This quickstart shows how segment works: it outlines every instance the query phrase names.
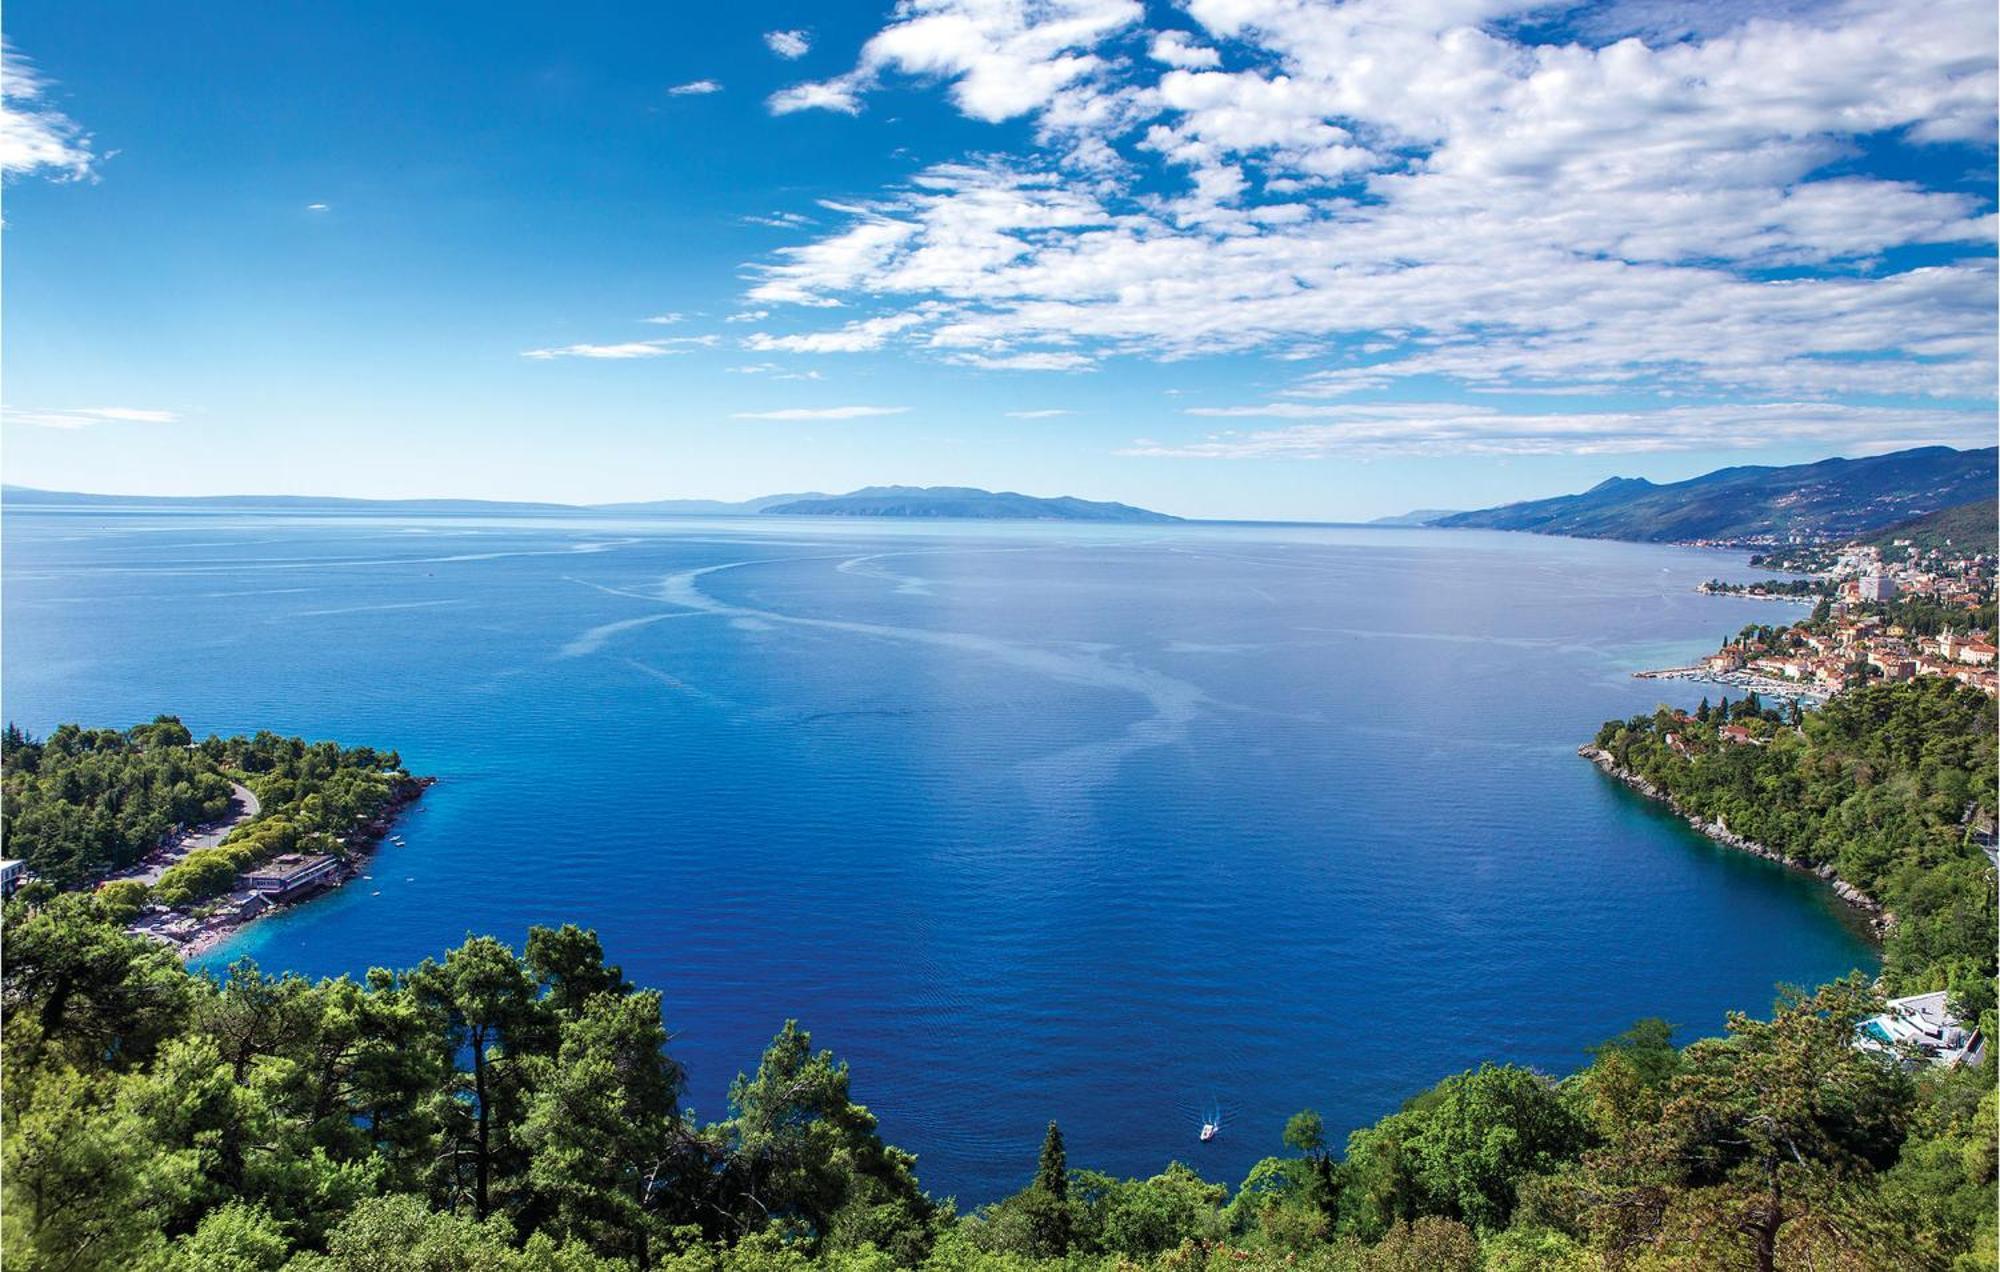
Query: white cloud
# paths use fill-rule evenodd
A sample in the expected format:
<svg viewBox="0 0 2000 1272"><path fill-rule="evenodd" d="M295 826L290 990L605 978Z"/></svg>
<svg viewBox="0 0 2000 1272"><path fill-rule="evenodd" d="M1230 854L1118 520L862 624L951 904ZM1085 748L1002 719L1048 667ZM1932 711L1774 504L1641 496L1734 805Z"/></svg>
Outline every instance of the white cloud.
<svg viewBox="0 0 2000 1272"><path fill-rule="evenodd" d="M984 353L957 353L948 355L950 361L983 369L998 370L1061 371L1085 371L1094 369L1096 364L1092 357L1081 353L1039 350L1011 353L988 354Z"/></svg>
<svg viewBox="0 0 2000 1272"><path fill-rule="evenodd" d="M705 78L672 86L666 90L670 96L693 96L714 94L722 91L723 85L715 80Z"/></svg>
<svg viewBox="0 0 2000 1272"><path fill-rule="evenodd" d="M1197 34L1157 32L1143 61L1129 55L1142 13L1125 0L906 0L843 76L791 89L772 108L859 110L865 94L894 72L941 82L962 115L988 121L1028 116L1033 142L1010 155L937 165L876 198L827 207L840 224L755 266L748 299L760 308L865 306L878 316L828 332L761 331L752 348L809 352L899 345L970 366L1075 370L1121 355L1166 360L1255 351L1289 361L1299 375L1288 394L1310 401L1415 381L1465 392L1802 402L1897 397L1990 401L1996 377L1991 161L2000 48L1991 0L1811 5L1775 0L1731 11L1649 0L1589 12L1598 41L1545 37L1549 9L1537 0L1187 0ZM1603 428L1626 416L1594 411Z"/></svg>
<svg viewBox="0 0 2000 1272"><path fill-rule="evenodd" d="M795 371L776 363L764 362L725 368L729 373L752 375L768 375L772 380L789 381L820 381L825 378L822 373L816 370Z"/></svg>
<svg viewBox="0 0 2000 1272"><path fill-rule="evenodd" d="M26 409L0 408L0 416L6 423L69 431L78 430L105 423L173 423L179 421L180 415L173 411L112 406L62 409Z"/></svg>
<svg viewBox="0 0 2000 1272"><path fill-rule="evenodd" d="M1076 412L1066 409L1035 409L1031 410L1010 411L1003 414L1008 418L1023 419L1044 419L1071 415Z"/></svg>
<svg viewBox="0 0 2000 1272"><path fill-rule="evenodd" d="M330 210L330 205L323 202L313 202L305 206L307 210L313 212L325 212Z"/></svg>
<svg viewBox="0 0 2000 1272"><path fill-rule="evenodd" d="M953 99L964 113L991 123L1049 106L1063 90L1093 76L1104 64L1096 54L1085 51L1101 40L1135 25L1144 16L1139 0L1035 0L1030 4L1005 0L905 0L896 10L897 19L866 43L854 69L839 77L785 89L770 100L774 114L814 108L858 114L861 97L891 71L951 82Z"/></svg>
<svg viewBox="0 0 2000 1272"><path fill-rule="evenodd" d="M1220 54L1215 48L1195 45L1184 31L1166 31L1155 35L1148 54L1153 60L1182 69L1214 68L1220 65Z"/></svg>
<svg viewBox="0 0 2000 1272"><path fill-rule="evenodd" d="M642 318L641 322L652 325L673 325L684 321L685 315L678 312L667 312Z"/></svg>
<svg viewBox="0 0 2000 1272"><path fill-rule="evenodd" d="M91 179L98 159L89 133L46 99L50 85L30 61L0 41L0 177L10 178L38 173L60 182Z"/></svg>
<svg viewBox="0 0 2000 1272"><path fill-rule="evenodd" d="M810 51L811 41L809 33L803 30L794 29L766 32L763 37L765 43L772 53L787 60L797 60Z"/></svg>
<svg viewBox="0 0 2000 1272"><path fill-rule="evenodd" d="M744 223L775 228L797 228L817 224L812 217L792 212L777 212L769 214L757 214L745 215L741 219Z"/></svg>
<svg viewBox="0 0 2000 1272"><path fill-rule="evenodd" d="M746 420L790 421L834 420L895 415L905 413L911 408L859 405L822 408L794 408L757 412L741 412L733 414L731 418Z"/></svg>
<svg viewBox="0 0 2000 1272"><path fill-rule="evenodd" d="M1197 459L1325 459L1338 456L1471 454L1510 455L1648 453L1709 449L1748 449L1774 444L1816 444L1860 452L1933 444L1991 444L1992 420L1989 412L1851 406L1813 402L1767 402L1618 411L1514 412L1456 403L1392 403L1325 405L1282 403L1188 410L1191 416L1314 421L1258 430L1215 432L1185 443L1140 439L1117 453L1130 456Z"/></svg>
<svg viewBox="0 0 2000 1272"><path fill-rule="evenodd" d="M774 336L762 332L754 333L744 340L745 347L758 352L793 352L818 353L863 352L880 348L890 336L924 321L924 314L918 312L891 315L855 322L835 330L783 336Z"/></svg>
<svg viewBox="0 0 2000 1272"><path fill-rule="evenodd" d="M783 115L809 110L825 110L851 115L860 114L860 94L863 87L860 82L850 77L843 76L825 81L800 84L776 92L768 100L768 108L773 115Z"/></svg>
<svg viewBox="0 0 2000 1272"><path fill-rule="evenodd" d="M608 360L642 359L685 354L696 348L711 348L719 344L719 338L712 335L703 335L598 344L583 343L526 350L521 353L521 357L537 360L549 360L559 358L574 358Z"/></svg>

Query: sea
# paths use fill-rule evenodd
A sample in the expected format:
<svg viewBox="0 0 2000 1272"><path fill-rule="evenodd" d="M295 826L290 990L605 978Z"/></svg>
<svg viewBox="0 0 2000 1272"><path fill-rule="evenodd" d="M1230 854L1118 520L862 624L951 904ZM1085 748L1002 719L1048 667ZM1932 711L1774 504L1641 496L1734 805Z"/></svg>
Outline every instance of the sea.
<svg viewBox="0 0 2000 1272"><path fill-rule="evenodd" d="M397 750L411 771L438 778L355 882L250 927L199 963L331 976L413 965L480 932L518 943L535 923L589 926L632 981L658 987L697 1116L726 1116L728 1086L789 1018L851 1066L852 1088L935 1195L983 1204L1027 1183L1046 1122L1061 1122L1073 1164L1142 1177L1177 1159L1230 1184L1279 1144L1287 1115L1316 1108L1336 1143L1447 1075L1493 1060L1564 1075L1639 1017L1665 1017L1683 1040L1722 1032L1726 1011L1767 1012L1779 983L1814 984L1878 964L1863 924L1816 879L1715 845L1576 755L1603 721L1733 691L1631 674L1692 661L1744 625L1793 615L1788 604L1696 594L1702 580L1754 578L1743 554L1484 532L1264 524L1095 525L782 518L471 518L96 509L6 511L0 711L37 734L66 721L120 727L171 712L201 735L265 730Z"/></svg>

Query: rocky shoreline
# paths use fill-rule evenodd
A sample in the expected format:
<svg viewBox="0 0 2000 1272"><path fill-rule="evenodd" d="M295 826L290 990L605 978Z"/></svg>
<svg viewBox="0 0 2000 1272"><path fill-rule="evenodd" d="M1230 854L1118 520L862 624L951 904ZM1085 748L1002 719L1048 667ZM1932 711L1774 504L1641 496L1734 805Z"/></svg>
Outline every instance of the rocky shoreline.
<svg viewBox="0 0 2000 1272"><path fill-rule="evenodd" d="M1789 857L1775 849L1733 832L1721 819L1711 820L1686 812L1672 796L1647 779L1620 767L1612 754L1591 744L1578 747L1578 754L1589 760L1609 777L1650 798L1663 803L1703 835L1721 844L1813 875L1829 884L1833 892L1844 901L1867 915L1871 931L1879 941L1895 923L1895 917L1878 901L1850 883L1839 878L1830 864L1815 865Z"/></svg>

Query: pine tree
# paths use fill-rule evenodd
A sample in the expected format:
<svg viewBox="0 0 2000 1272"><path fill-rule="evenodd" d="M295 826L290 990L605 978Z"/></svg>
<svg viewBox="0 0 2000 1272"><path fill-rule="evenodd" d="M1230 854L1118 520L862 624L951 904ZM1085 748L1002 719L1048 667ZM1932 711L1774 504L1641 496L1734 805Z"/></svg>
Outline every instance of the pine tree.
<svg viewBox="0 0 2000 1272"><path fill-rule="evenodd" d="M1040 1151L1035 1186L1060 1200L1066 1200L1068 1191L1065 1147L1063 1137L1057 1122L1051 1119Z"/></svg>
<svg viewBox="0 0 2000 1272"><path fill-rule="evenodd" d="M1069 1201L1065 1146L1059 1126L1052 1120L1049 1124L1040 1155L1034 1184L1022 1198L1035 1253L1041 1258L1064 1258L1070 1251L1074 1225Z"/></svg>

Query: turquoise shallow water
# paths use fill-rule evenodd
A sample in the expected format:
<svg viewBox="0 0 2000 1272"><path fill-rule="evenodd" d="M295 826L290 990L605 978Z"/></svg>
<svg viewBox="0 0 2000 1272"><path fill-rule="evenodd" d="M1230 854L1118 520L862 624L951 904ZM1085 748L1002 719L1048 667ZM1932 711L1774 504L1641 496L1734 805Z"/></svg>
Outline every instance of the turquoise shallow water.
<svg viewBox="0 0 2000 1272"><path fill-rule="evenodd" d="M267 729L399 748L413 770L440 777L363 882L250 930L218 955L323 975L413 962L479 931L519 940L529 923L587 923L635 980L661 986L697 1110L718 1116L727 1083L788 1016L854 1063L856 1088L935 1191L983 1201L1026 1182L1046 1119L1062 1120L1075 1162L1148 1174L1176 1156L1232 1183L1309 1104L1342 1136L1441 1076L1490 1057L1568 1071L1587 1047L1649 1013L1715 1033L1726 1009L1767 1007L1776 981L1822 981L1875 960L1853 920L1815 881L1711 845L1574 755L1603 718L1700 698L1700 686L1631 680L1631 669L1687 659L1783 606L1693 594L1707 576L1745 577L1740 558L1678 549L1470 533L1333 527L938 525L766 520L514 521L18 511L5 515L4 711L38 732L66 719L121 724L176 711L198 732ZM1226 1126L1213 1144L1194 1138L1212 1101Z"/></svg>

